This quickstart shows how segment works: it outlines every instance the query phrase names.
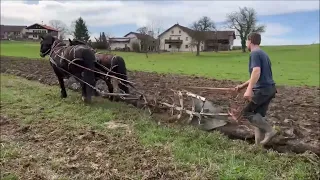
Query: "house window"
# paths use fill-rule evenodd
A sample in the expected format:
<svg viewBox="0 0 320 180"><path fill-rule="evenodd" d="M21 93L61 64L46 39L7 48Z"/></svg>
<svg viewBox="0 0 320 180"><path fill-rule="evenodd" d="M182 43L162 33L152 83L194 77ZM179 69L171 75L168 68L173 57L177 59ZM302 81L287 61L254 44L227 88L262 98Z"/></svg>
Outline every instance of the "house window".
<svg viewBox="0 0 320 180"><path fill-rule="evenodd" d="M171 48L171 45L169 45L169 48Z"/></svg>
<svg viewBox="0 0 320 180"><path fill-rule="evenodd" d="M185 45L186 50L188 47L188 45Z"/></svg>
<svg viewBox="0 0 320 180"><path fill-rule="evenodd" d="M174 31L172 29L171 33L174 34Z"/></svg>
<svg viewBox="0 0 320 180"><path fill-rule="evenodd" d="M34 38L37 38L37 35L33 35Z"/></svg>
<svg viewBox="0 0 320 180"><path fill-rule="evenodd" d="M178 40L180 40L180 37L178 37Z"/></svg>
<svg viewBox="0 0 320 180"><path fill-rule="evenodd" d="M186 37L186 41L188 41L188 37Z"/></svg>
<svg viewBox="0 0 320 180"><path fill-rule="evenodd" d="M179 30L179 34L181 34L181 30Z"/></svg>
<svg viewBox="0 0 320 180"><path fill-rule="evenodd" d="M169 40L171 40L171 37L169 37Z"/></svg>

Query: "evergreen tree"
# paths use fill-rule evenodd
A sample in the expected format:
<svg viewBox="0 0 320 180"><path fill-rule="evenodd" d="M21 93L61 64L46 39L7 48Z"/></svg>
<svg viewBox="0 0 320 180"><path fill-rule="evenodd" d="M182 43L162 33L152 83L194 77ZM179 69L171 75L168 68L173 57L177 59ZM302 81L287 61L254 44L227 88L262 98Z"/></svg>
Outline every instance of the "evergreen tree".
<svg viewBox="0 0 320 180"><path fill-rule="evenodd" d="M104 32L102 32L101 39L104 44L107 44L107 40L106 36Z"/></svg>
<svg viewBox="0 0 320 180"><path fill-rule="evenodd" d="M99 49L109 49L109 44L107 40L107 38L104 32L101 33L100 31L100 34L98 38L95 37L96 41L96 42L93 43L94 48Z"/></svg>
<svg viewBox="0 0 320 180"><path fill-rule="evenodd" d="M89 33L85 22L80 16L75 22L74 38L80 40L81 40L85 42L89 42L88 41L90 38Z"/></svg>

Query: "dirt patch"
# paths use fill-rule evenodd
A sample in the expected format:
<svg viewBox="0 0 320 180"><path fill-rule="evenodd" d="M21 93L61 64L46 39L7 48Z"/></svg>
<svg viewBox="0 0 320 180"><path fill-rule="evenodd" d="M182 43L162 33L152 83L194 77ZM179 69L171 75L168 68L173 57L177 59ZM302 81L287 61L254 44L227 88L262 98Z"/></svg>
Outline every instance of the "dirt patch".
<svg viewBox="0 0 320 180"><path fill-rule="evenodd" d="M319 108L320 100L318 87L291 87L279 86L277 96L270 105L268 117L270 122L280 130L280 135L271 142L269 146L281 152L287 151L302 152L310 150L320 155L320 144L319 140L320 135ZM172 97L172 92L168 89L186 89L190 86L227 87L233 87L240 82L224 81L199 77L195 77L175 75L169 75L141 72L135 72L129 71L129 79L137 83L136 87L145 92L147 96L151 97L158 93L158 99L165 100L170 102ZM9 73L35 80L52 85L59 84L49 64L46 60L35 61L24 58L6 57L1 57L1 72ZM236 97L230 93L215 91L203 91L195 89L192 92L206 97L212 100L217 104L224 106L236 105L240 107L244 103L241 96ZM220 131L226 134L234 134L234 132L238 132L237 136L243 139L252 138L253 134L248 125L236 124L221 128ZM72 84L66 82L68 87L72 88Z"/></svg>
<svg viewBox="0 0 320 180"><path fill-rule="evenodd" d="M39 121L35 120L30 124L22 126L18 120L9 119L5 116L1 116L1 138L2 150L7 152L7 155L2 157L1 162L1 167L2 177L10 173L22 179L125 179L172 179L192 177L191 172L197 171L201 172L201 168L184 167L182 168L173 163L171 152L166 148L146 148L140 145L134 133L129 133L125 130L116 129L105 132L101 132L93 130L86 126L78 127L69 126L62 122L51 120L43 120Z"/></svg>

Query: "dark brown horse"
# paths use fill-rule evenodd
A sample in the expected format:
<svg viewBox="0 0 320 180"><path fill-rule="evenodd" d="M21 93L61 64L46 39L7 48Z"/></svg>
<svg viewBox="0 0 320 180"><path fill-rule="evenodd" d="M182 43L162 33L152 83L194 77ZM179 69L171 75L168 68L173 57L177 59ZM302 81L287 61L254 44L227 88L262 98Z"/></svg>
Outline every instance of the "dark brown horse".
<svg viewBox="0 0 320 180"><path fill-rule="evenodd" d="M75 76L82 86L82 100L85 102L91 102L91 98L93 93L93 88L95 84L95 75L93 71L95 64L95 55L90 48L83 46L78 46L72 47L68 46L62 41L57 39L48 33L47 35L39 37L41 38L40 56L43 57L49 55L50 64L52 67L58 79L61 90L61 98L66 98L67 95L63 79L71 76Z"/></svg>
<svg viewBox="0 0 320 180"><path fill-rule="evenodd" d="M110 54L98 53L86 43L78 40L73 40L69 39L69 45L72 46L80 45L84 45L90 48L95 54L96 60L95 64L95 68L101 72L121 79L122 80L117 80L119 89L123 91L124 93L129 94L129 89L128 85L133 86L127 80L127 71L125 62L123 58L119 56L112 55ZM105 81L108 87L108 91L113 94L113 86L111 82L111 78L101 74L97 73L96 72L95 76L97 79L101 79ZM110 100L113 100L113 97L111 95Z"/></svg>

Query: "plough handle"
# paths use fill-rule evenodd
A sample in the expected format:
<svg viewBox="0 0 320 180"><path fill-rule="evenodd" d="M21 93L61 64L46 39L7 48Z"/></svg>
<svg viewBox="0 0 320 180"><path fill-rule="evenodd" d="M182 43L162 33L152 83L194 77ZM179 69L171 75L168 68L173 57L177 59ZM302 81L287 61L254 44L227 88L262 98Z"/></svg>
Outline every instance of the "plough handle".
<svg viewBox="0 0 320 180"><path fill-rule="evenodd" d="M206 87L197 87L191 86L193 87L188 87L191 88L196 89L211 90L218 90L231 91L235 91L235 88L220 88Z"/></svg>

